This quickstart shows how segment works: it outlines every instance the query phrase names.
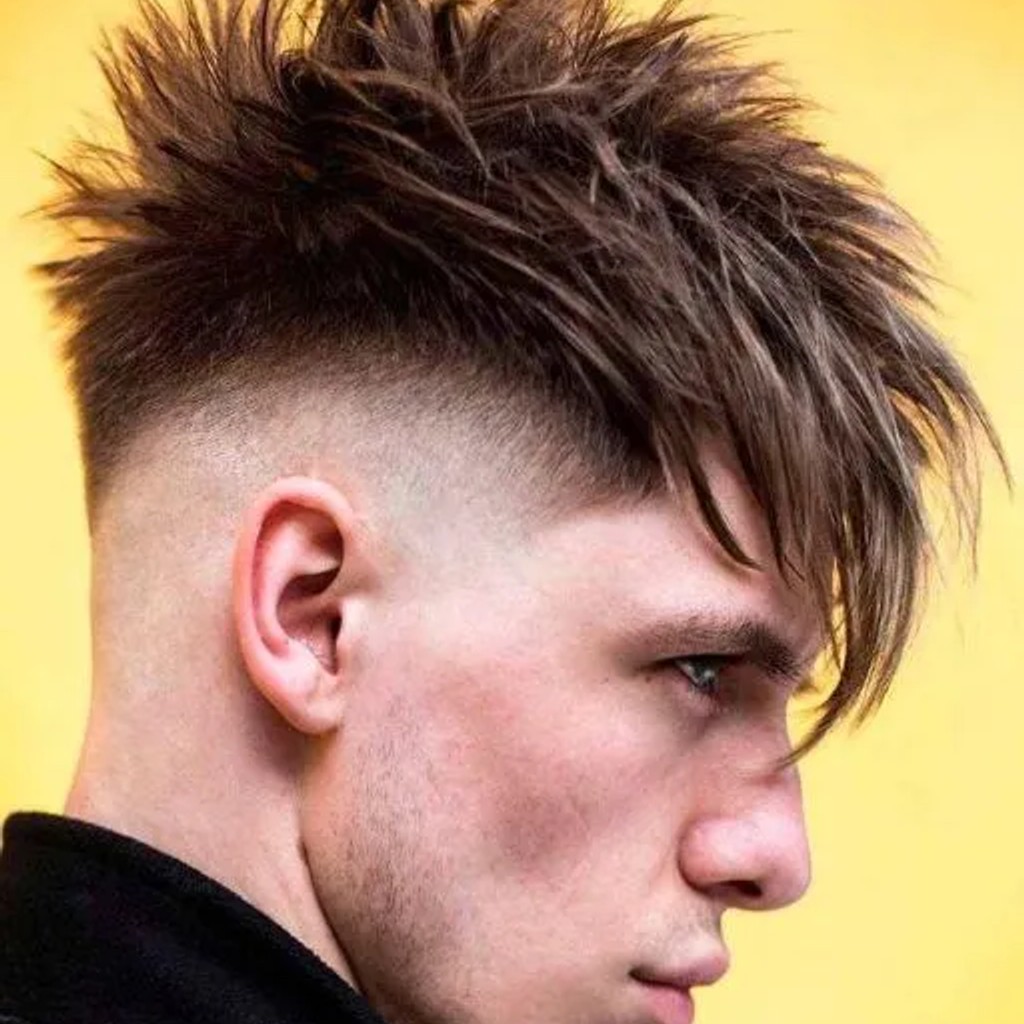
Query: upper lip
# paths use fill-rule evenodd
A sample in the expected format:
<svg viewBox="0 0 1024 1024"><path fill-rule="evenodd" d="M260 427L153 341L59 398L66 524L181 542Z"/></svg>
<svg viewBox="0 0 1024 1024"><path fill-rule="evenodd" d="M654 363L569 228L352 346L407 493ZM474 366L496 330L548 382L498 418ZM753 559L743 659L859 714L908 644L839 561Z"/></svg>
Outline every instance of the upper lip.
<svg viewBox="0 0 1024 1024"><path fill-rule="evenodd" d="M632 977L642 982L668 986L682 990L687 990L693 987L712 985L726 973L729 967L729 952L723 947L717 946L697 958L693 958L684 962L677 966L667 966L652 968L639 968L631 972Z"/></svg>

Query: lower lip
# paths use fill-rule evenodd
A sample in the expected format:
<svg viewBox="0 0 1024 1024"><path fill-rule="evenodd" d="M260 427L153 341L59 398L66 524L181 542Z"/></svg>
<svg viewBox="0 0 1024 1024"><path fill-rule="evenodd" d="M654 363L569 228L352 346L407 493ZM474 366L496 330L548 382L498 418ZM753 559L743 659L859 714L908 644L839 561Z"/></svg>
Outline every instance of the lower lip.
<svg viewBox="0 0 1024 1024"><path fill-rule="evenodd" d="M662 984L642 982L641 985L649 1007L660 1024L692 1024L694 1016L694 1003L689 991Z"/></svg>

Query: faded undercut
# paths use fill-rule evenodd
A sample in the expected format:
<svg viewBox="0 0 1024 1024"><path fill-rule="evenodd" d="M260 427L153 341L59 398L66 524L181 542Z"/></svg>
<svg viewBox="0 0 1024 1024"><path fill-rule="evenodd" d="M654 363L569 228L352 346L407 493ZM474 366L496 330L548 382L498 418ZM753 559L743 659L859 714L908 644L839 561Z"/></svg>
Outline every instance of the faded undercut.
<svg viewBox="0 0 1024 1024"><path fill-rule="evenodd" d="M851 711L864 715L882 700L909 636L930 546L921 484L930 473L946 483L959 522L972 538L977 524L977 437L999 444L966 374L928 323L921 234L863 170L828 153L798 127L803 107L764 66L742 62L736 43L672 4L646 20L627 21L605 0L501 0L479 5L452 0L188 1L175 16L144 2L140 24L108 43L103 62L126 141L117 150L84 140L56 169L62 192L46 211L75 229L74 251L42 268L71 327L65 351L79 407L90 509L94 513L133 440L162 417L283 375L369 387L394 380L468 382L500 408L532 410L604 487L630 492L692 490L709 527L732 558L749 563L715 504L700 459L702 439L712 433L730 444L767 519L778 563L810 586L833 639L838 675L802 752Z"/></svg>

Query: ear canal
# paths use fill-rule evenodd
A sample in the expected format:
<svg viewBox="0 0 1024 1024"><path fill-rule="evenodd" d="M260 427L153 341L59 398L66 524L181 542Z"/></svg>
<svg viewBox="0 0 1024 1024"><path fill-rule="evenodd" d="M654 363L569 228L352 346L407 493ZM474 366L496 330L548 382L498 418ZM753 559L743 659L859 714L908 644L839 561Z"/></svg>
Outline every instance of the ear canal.
<svg viewBox="0 0 1024 1024"><path fill-rule="evenodd" d="M341 627L341 620L332 586L340 570L337 565L330 569L301 576L289 582L280 595L278 615L284 629L291 638L303 644L327 670L333 672L336 667L336 644Z"/></svg>

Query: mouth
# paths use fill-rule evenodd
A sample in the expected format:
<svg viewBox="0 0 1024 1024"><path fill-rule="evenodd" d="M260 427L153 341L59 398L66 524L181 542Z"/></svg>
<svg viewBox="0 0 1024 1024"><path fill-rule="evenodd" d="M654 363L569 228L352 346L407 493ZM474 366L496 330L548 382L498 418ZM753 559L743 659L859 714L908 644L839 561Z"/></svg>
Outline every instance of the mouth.
<svg viewBox="0 0 1024 1024"><path fill-rule="evenodd" d="M692 1024L695 1012L691 988L703 985L712 985L728 971L729 957L727 951L721 947L699 961L678 969L638 969L631 972L630 976L637 984L650 1015L660 1024Z"/></svg>
<svg viewBox="0 0 1024 1024"><path fill-rule="evenodd" d="M638 985L642 990L642 996L652 1018L660 1024L692 1024L695 1012L694 1002L689 989L661 983L637 980Z"/></svg>

